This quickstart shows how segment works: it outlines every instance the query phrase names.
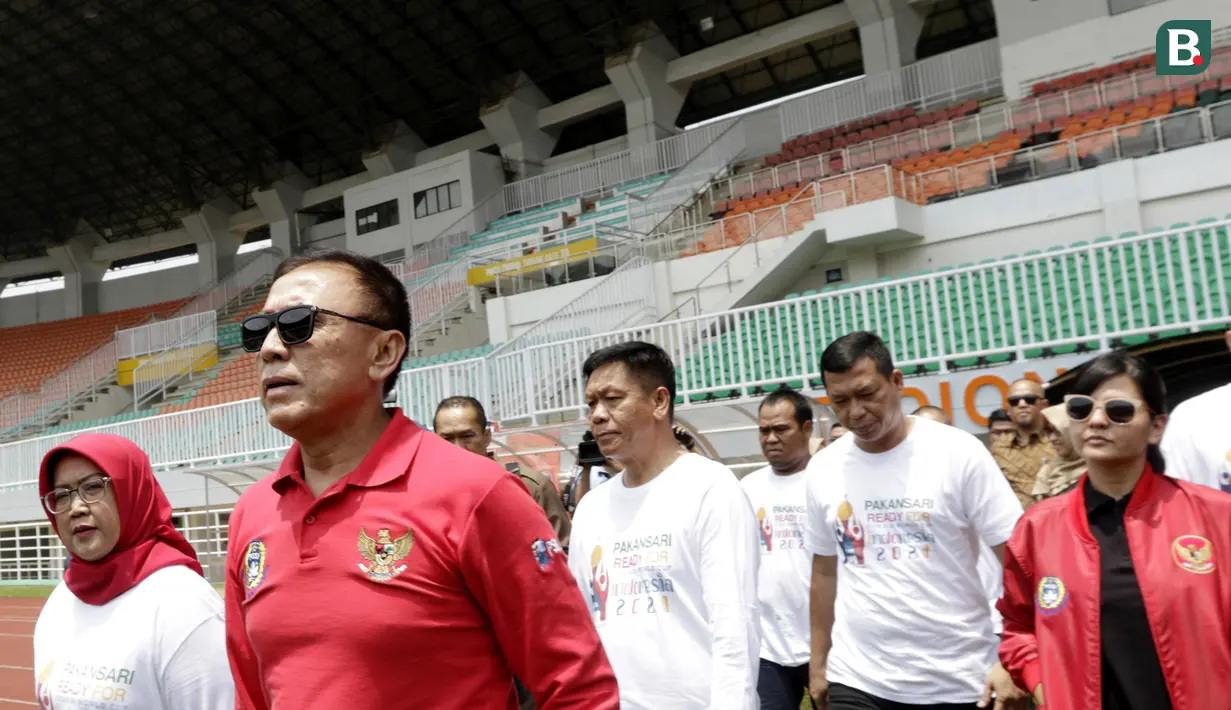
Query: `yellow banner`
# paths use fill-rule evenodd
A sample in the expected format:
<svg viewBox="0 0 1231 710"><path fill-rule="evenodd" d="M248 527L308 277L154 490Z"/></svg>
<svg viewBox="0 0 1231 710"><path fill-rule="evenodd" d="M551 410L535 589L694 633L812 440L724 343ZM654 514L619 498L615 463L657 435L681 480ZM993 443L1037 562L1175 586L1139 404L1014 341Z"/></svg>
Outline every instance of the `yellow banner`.
<svg viewBox="0 0 1231 710"><path fill-rule="evenodd" d="M525 256L492 264L472 268L467 271L468 285L480 285L493 282L502 274L520 271L531 271L571 263L585 258L586 253L596 250L598 246L597 237L590 237L572 243L550 248Z"/></svg>

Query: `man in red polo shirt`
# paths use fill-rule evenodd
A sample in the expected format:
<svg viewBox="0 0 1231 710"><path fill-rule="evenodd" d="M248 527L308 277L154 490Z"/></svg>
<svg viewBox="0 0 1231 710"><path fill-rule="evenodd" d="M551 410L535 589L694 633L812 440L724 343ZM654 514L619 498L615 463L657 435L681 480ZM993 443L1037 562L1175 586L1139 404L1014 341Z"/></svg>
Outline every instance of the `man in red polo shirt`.
<svg viewBox="0 0 1231 710"><path fill-rule="evenodd" d="M618 709L616 679L549 523L518 479L494 462L450 445L381 403L395 383L405 352L410 320L404 287L387 269L371 259L346 252L322 252L290 259L279 266L263 312L244 320L243 347L258 354L261 399L271 425L296 440L277 472L244 492L231 515L226 585L228 653L237 688L237 709L342 708L347 710L517 708L513 674L522 679L543 709Z"/></svg>

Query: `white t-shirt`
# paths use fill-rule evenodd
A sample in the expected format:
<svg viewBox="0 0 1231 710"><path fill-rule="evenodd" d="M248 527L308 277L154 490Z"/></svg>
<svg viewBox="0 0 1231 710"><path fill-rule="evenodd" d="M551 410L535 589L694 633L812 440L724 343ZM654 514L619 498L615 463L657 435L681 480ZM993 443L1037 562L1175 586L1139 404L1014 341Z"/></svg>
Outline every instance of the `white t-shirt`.
<svg viewBox="0 0 1231 710"><path fill-rule="evenodd" d="M78 600L63 582L52 592L37 621L34 637L36 697L44 710L234 710L234 687L226 652L223 602L206 580L184 566L159 569L133 588L103 606L93 606Z"/></svg>
<svg viewBox="0 0 1231 710"><path fill-rule="evenodd" d="M810 661L809 597L812 555L804 548L804 527L806 515L806 475L803 471L790 475L778 475L768 466L744 477L740 483L755 513L758 523L756 536L760 553L760 562L757 588L759 604L761 640L761 658L783 666L802 666Z"/></svg>
<svg viewBox="0 0 1231 710"><path fill-rule="evenodd" d="M996 661L997 640L994 634L987 593L977 567L981 544L992 547L1006 543L1023 509L990 453L975 437L959 429L912 416L913 428L903 443L888 452L870 455L857 447L853 436L844 437L814 456L808 468L806 544L811 553L839 558L838 585L827 677L830 682L851 686L880 698L908 704L974 703L981 696L984 679Z"/></svg>
<svg viewBox="0 0 1231 710"><path fill-rule="evenodd" d="M1176 407L1169 419L1161 445L1166 463L1166 475L1231 493L1231 426L1227 425L1231 413L1231 385L1225 385L1187 400Z"/></svg>
<svg viewBox="0 0 1231 710"><path fill-rule="evenodd" d="M993 625L994 633L998 635L1003 634L1003 619L996 606L1003 593L1003 565L989 546L981 543L978 559L978 573L989 603Z"/></svg>
<svg viewBox="0 0 1231 710"><path fill-rule="evenodd" d="M685 454L652 481L634 488L625 487L623 472L585 496L576 510L570 541L569 565L588 604L618 682L622 710L756 710L759 651L756 588L758 557L755 517L731 470L696 454Z"/></svg>

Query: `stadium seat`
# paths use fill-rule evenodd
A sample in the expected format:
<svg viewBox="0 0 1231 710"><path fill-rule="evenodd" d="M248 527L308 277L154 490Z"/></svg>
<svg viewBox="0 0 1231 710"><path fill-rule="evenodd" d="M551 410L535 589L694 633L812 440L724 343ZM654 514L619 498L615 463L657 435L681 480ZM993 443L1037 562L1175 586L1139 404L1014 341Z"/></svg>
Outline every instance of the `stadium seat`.
<svg viewBox="0 0 1231 710"><path fill-rule="evenodd" d="M43 382L68 368L73 364L109 342L117 331L141 325L151 319L168 317L185 304L186 300L175 300L143 307L23 326L0 329L0 353L20 355L20 365L0 369L0 401L17 393L38 391Z"/></svg>

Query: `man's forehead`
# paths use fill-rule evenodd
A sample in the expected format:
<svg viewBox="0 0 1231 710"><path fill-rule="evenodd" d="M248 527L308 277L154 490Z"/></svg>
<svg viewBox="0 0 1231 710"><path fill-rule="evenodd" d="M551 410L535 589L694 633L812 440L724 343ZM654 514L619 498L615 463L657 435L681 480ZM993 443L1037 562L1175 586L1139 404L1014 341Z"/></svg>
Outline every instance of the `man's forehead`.
<svg viewBox="0 0 1231 710"><path fill-rule="evenodd" d="M787 400L777 402L764 405L760 408L759 419L762 425L771 424L776 424L795 420L795 406Z"/></svg>
<svg viewBox="0 0 1231 710"><path fill-rule="evenodd" d="M355 287L351 272L348 268L330 264L311 264L286 273L272 285L263 312L272 312L300 304L314 305L340 311L362 296Z"/></svg>
<svg viewBox="0 0 1231 710"><path fill-rule="evenodd" d="M480 431L480 427L477 414L473 408L468 406L449 406L439 411L435 418L435 428L439 430L449 430L453 431L466 430Z"/></svg>
<svg viewBox="0 0 1231 710"><path fill-rule="evenodd" d="M1042 385L1032 380L1019 380L1011 384L1010 391L1017 393L1028 393L1042 395L1044 389Z"/></svg>
<svg viewBox="0 0 1231 710"><path fill-rule="evenodd" d="M587 380L586 387L587 391L612 390L622 390L628 388L632 383L632 374L623 362L615 362L604 365L595 370Z"/></svg>

